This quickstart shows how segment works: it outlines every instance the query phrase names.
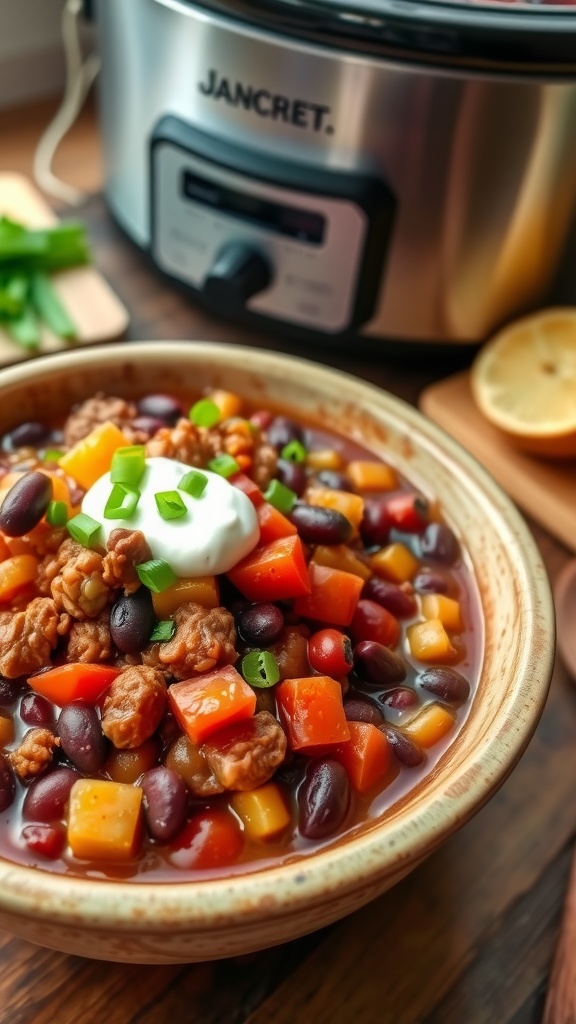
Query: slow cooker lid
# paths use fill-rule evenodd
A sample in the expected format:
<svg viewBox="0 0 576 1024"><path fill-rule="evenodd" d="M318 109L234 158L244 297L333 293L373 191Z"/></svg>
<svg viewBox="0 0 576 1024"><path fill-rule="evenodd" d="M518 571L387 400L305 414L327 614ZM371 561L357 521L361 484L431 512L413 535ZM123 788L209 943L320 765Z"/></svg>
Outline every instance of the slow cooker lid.
<svg viewBox="0 0 576 1024"><path fill-rule="evenodd" d="M576 0L200 0L194 6L219 12L261 28L322 44L372 54L420 57L438 63L488 67L511 71L545 72L559 75L572 74L576 71Z"/></svg>

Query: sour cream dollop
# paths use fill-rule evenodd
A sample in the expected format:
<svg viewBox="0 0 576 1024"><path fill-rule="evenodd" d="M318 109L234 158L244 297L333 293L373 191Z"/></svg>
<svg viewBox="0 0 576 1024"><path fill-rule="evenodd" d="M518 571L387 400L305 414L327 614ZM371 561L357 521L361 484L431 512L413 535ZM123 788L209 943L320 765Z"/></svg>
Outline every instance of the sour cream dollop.
<svg viewBox="0 0 576 1024"><path fill-rule="evenodd" d="M160 457L146 458L146 469L138 485L140 496L136 509L129 519L104 519L104 510L113 486L108 472L99 478L87 492L82 500L82 512L102 524L102 536L105 543L113 530L119 528L142 531L154 558L165 559L178 577L183 578L226 573L257 545L260 533L255 507L246 495L222 476L207 470L201 470L208 482L200 497L194 498L178 488L179 483L192 467L176 460ZM157 510L155 493L177 490L188 512L182 518L165 520Z"/></svg>

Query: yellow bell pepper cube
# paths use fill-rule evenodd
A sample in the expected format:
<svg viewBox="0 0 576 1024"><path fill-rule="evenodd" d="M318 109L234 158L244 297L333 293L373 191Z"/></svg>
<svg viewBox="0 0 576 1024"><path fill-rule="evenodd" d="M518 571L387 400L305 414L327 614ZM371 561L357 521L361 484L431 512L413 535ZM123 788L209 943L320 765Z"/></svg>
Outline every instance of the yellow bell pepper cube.
<svg viewBox="0 0 576 1024"><path fill-rule="evenodd" d="M246 834L256 840L265 841L275 838L289 826L291 821L290 814L283 795L277 784L270 782L254 790L233 793L231 800L231 806L241 819L244 824Z"/></svg>
<svg viewBox="0 0 576 1024"><path fill-rule="evenodd" d="M408 723L403 727L403 731L421 747L426 748L431 747L446 735L455 725L456 717L450 710L441 704L433 703L427 705Z"/></svg>
<svg viewBox="0 0 576 1024"><path fill-rule="evenodd" d="M414 578L420 566L420 562L407 546L399 542L395 542L383 548L371 557L370 562L371 567L376 574L390 581L398 584L410 581Z"/></svg>
<svg viewBox="0 0 576 1024"><path fill-rule="evenodd" d="M138 851L141 837L141 817L142 789L128 784L96 779L80 779L72 785L69 803L68 841L75 857L86 860L126 861L132 859Z"/></svg>
<svg viewBox="0 0 576 1024"><path fill-rule="evenodd" d="M346 474L354 486L360 491L385 491L394 490L398 485L398 477L396 471L391 467L381 462L364 460L353 460L347 464Z"/></svg>
<svg viewBox="0 0 576 1024"><path fill-rule="evenodd" d="M83 438L58 460L58 465L82 487L88 489L105 473L110 469L113 454L119 448L127 446L131 443L123 432L110 420L99 425Z"/></svg>
<svg viewBox="0 0 576 1024"><path fill-rule="evenodd" d="M318 472L324 470L333 470L337 471L341 469L343 465L343 459L341 455L338 451L331 449L318 449L307 452L306 464L309 468Z"/></svg>
<svg viewBox="0 0 576 1024"><path fill-rule="evenodd" d="M162 592L152 594L152 601L155 613L160 619L167 619L184 603L192 602L207 608L213 608L218 607L220 603L218 582L215 576L205 576L193 578L181 578Z"/></svg>
<svg viewBox="0 0 576 1024"><path fill-rule="evenodd" d="M6 746L14 741L15 735L14 723L13 718L7 715L0 715L0 744L2 747Z"/></svg>
<svg viewBox="0 0 576 1024"><path fill-rule="evenodd" d="M447 630L458 631L462 629L462 618L460 605L459 601L442 594L426 594L422 596L421 608L422 606L422 613L426 619L439 619Z"/></svg>
<svg viewBox="0 0 576 1024"><path fill-rule="evenodd" d="M351 522L355 530L359 529L364 513L364 501L361 496L350 492L320 487L311 487L306 492L305 497L309 504L337 510Z"/></svg>
<svg viewBox="0 0 576 1024"><path fill-rule="evenodd" d="M355 555L352 549L345 545L318 545L315 549L311 560L313 563L348 572L367 580L371 578L373 574L369 566Z"/></svg>
<svg viewBox="0 0 576 1024"><path fill-rule="evenodd" d="M452 645L443 624L440 619L432 619L416 623L407 628L407 639L412 656L420 662L439 662L452 660L456 654L456 650Z"/></svg>
<svg viewBox="0 0 576 1024"><path fill-rule="evenodd" d="M34 555L26 553L13 555L0 562L0 601L10 601L16 594L35 580L39 561Z"/></svg>
<svg viewBox="0 0 576 1024"><path fill-rule="evenodd" d="M240 396L234 393L221 389L213 389L206 397L212 401L219 408L221 415L223 421L239 415L242 409L242 400Z"/></svg>

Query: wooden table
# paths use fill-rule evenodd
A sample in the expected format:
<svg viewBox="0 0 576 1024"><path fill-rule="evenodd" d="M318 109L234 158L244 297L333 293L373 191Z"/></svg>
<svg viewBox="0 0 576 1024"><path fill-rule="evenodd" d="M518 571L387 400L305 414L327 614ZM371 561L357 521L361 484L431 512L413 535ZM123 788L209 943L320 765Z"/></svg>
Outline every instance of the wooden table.
<svg viewBox="0 0 576 1024"><path fill-rule="evenodd" d="M394 889L337 925L293 943L237 960L162 967L104 964L51 952L1 933L0 1020L3 1024L160 1024L173 1019L181 1024L439 1024L537 1024L541 1017L566 886L576 819L576 690L560 662L556 667L547 707L532 742L513 774L488 805L450 841ZM298 351L272 337L250 333L207 315L152 270L144 256L126 240L110 218L101 199L95 195L81 212L88 225L98 265L131 311L130 339L214 339ZM362 376L414 403L423 386L457 368L456 358L421 366L384 357L370 358L325 350L304 353ZM51 107L43 105L21 115L0 115L2 169L29 170L33 139ZM61 167L90 189L99 181L99 151L89 110L60 156ZM567 561L569 552L535 525L533 531L552 579Z"/></svg>

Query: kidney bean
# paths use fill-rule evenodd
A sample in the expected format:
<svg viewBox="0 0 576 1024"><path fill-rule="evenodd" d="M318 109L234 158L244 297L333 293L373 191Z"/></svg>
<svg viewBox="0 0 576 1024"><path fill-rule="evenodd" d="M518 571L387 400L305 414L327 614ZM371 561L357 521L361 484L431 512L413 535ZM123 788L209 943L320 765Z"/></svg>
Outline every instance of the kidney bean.
<svg viewBox="0 0 576 1024"><path fill-rule="evenodd" d="M421 537L420 544L422 557L441 564L452 565L457 561L460 551L458 542L452 530L446 524L433 522L428 525Z"/></svg>
<svg viewBox="0 0 576 1024"><path fill-rule="evenodd" d="M28 686L24 681L16 679L10 679L0 678L0 707L9 708L20 697L22 693L28 691Z"/></svg>
<svg viewBox="0 0 576 1024"><path fill-rule="evenodd" d="M381 711L373 704L367 701L354 698L349 700L345 700L343 706L346 719L350 721L361 722L372 724L378 727L382 725L384 721L384 717Z"/></svg>
<svg viewBox="0 0 576 1024"><path fill-rule="evenodd" d="M322 759L310 763L306 771L305 778L298 791L299 828L301 833L309 839L318 839L330 835L340 827L347 815L350 803L350 785L346 771L339 762L331 759Z"/></svg>
<svg viewBox="0 0 576 1024"><path fill-rule="evenodd" d="M454 669L447 667L434 667L425 670L416 677L417 684L441 700L448 702L456 706L460 705L466 701L470 693L470 686L467 679L460 673Z"/></svg>
<svg viewBox="0 0 576 1024"><path fill-rule="evenodd" d="M322 470L317 473L316 478L320 484L331 489L350 492L354 492L355 488L347 477L341 472L334 470Z"/></svg>
<svg viewBox="0 0 576 1024"><path fill-rule="evenodd" d="M288 459L279 459L277 465L277 476L283 484L295 493L298 497L302 495L307 485L307 477L303 466Z"/></svg>
<svg viewBox="0 0 576 1024"><path fill-rule="evenodd" d="M36 727L52 728L54 722L55 712L54 705L42 695L32 692L24 695L20 704L19 713L22 720L25 724Z"/></svg>
<svg viewBox="0 0 576 1024"><path fill-rule="evenodd" d="M250 417L250 422L254 424L260 431L266 430L270 425L273 419L272 413L268 410L256 410Z"/></svg>
<svg viewBox="0 0 576 1024"><path fill-rule="evenodd" d="M187 788L182 776L166 766L158 766L149 770L141 777L140 784L143 790L143 805L145 818L148 830L152 838L160 842L169 842L182 828L186 819L187 801Z"/></svg>
<svg viewBox="0 0 576 1024"><path fill-rule="evenodd" d="M381 725L381 730L386 737L397 759L406 767L416 767L422 763L424 759L424 755L421 749L414 741L399 730L388 724Z"/></svg>
<svg viewBox="0 0 576 1024"><path fill-rule="evenodd" d="M394 646L399 639L400 628L398 620L385 608L373 601L361 598L358 603L350 627L350 632L354 643L358 644L363 641L371 640L389 647Z"/></svg>
<svg viewBox="0 0 576 1024"><path fill-rule="evenodd" d="M388 543L389 533L392 526L392 520L387 508L385 500L367 496L364 500L363 518L360 525L360 532L365 546L382 546Z"/></svg>
<svg viewBox="0 0 576 1024"><path fill-rule="evenodd" d="M417 603L413 593L405 590L397 584L375 576L366 581L362 591L361 597L375 602L385 608L397 618L406 618L415 615L417 608Z"/></svg>
<svg viewBox="0 0 576 1024"><path fill-rule="evenodd" d="M157 417L149 416L138 416L132 421L131 425L133 429L142 432L148 436L148 438L155 434L158 430L166 426L166 423Z"/></svg>
<svg viewBox="0 0 576 1024"><path fill-rule="evenodd" d="M26 792L22 808L23 819L28 821L45 822L50 822L64 817L66 805L69 799L70 791L75 781L81 777L76 770L63 765L32 781Z"/></svg>
<svg viewBox="0 0 576 1024"><path fill-rule="evenodd" d="M316 632L308 639L308 658L311 666L318 672L326 675L338 677L349 673L353 666L353 657L351 641L348 636L335 629L327 628Z"/></svg>
<svg viewBox="0 0 576 1024"><path fill-rule="evenodd" d="M406 678L406 666L400 657L386 646L374 641L368 640L358 643L354 649L354 668L360 680L372 686L379 687L384 687L401 682Z"/></svg>
<svg viewBox="0 0 576 1024"><path fill-rule="evenodd" d="M279 450L292 441L295 440L302 442L303 438L303 432L301 427L285 416L276 416L269 425L267 431L267 440L271 445Z"/></svg>
<svg viewBox="0 0 576 1024"><path fill-rule="evenodd" d="M3 754L0 753L0 812L4 811L12 804L15 793L15 783L13 771L8 761Z"/></svg>
<svg viewBox="0 0 576 1024"><path fill-rule="evenodd" d="M102 732L100 719L94 707L86 703L78 701L64 706L61 711L57 724L57 732L61 741L61 748L66 755L79 770L88 774L96 772L101 768L106 758L107 748L105 738Z"/></svg>
<svg viewBox="0 0 576 1024"><path fill-rule="evenodd" d="M295 504L288 517L296 527L301 538L305 543L318 544L340 544L348 541L353 531L352 523L338 510L302 503Z"/></svg>
<svg viewBox="0 0 576 1024"><path fill-rule="evenodd" d="M22 831L22 837L31 851L48 859L54 860L59 858L64 848L66 837L65 827L59 822L48 824L31 824L24 827Z"/></svg>
<svg viewBox="0 0 576 1024"><path fill-rule="evenodd" d="M145 396L138 401L137 406L137 411L140 416L152 417L157 420L161 421L163 425L173 426L183 414L182 405L176 398L170 395L157 393Z"/></svg>
<svg viewBox="0 0 576 1024"><path fill-rule="evenodd" d="M0 527L7 536L14 537L22 536L30 531L40 520L44 514L52 497L52 482L47 475L38 471L32 471L25 474L11 487L3 501L0 511Z"/></svg>
<svg viewBox="0 0 576 1024"><path fill-rule="evenodd" d="M415 591L419 593L432 593L445 594L449 591L450 587L449 581L439 573L423 569L414 578L412 582Z"/></svg>
<svg viewBox="0 0 576 1024"><path fill-rule="evenodd" d="M19 425L6 435L5 441L5 445L8 450L14 451L24 447L38 448L50 440L50 429L40 422L36 421L30 421Z"/></svg>
<svg viewBox="0 0 576 1024"><path fill-rule="evenodd" d="M386 707L394 711L401 712L415 708L419 703L418 695L413 689L406 687L398 687L388 692L381 700L382 704Z"/></svg>
<svg viewBox="0 0 576 1024"><path fill-rule="evenodd" d="M150 591L145 587L140 587L137 591L131 594L122 594L112 607L110 618L110 632L112 639L120 651L124 653L134 654L140 652L147 644L156 620Z"/></svg>
<svg viewBox="0 0 576 1024"><path fill-rule="evenodd" d="M266 647L274 642L278 637L284 625L284 617L282 611L274 604L267 602L252 605L241 610L237 617L237 626L242 639L250 646L260 647Z"/></svg>

